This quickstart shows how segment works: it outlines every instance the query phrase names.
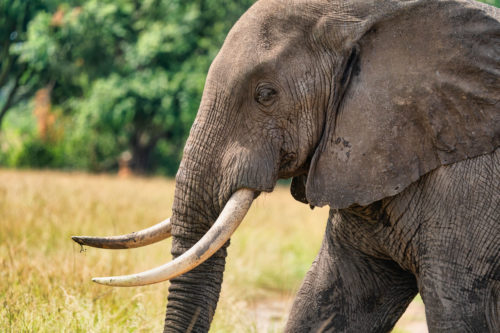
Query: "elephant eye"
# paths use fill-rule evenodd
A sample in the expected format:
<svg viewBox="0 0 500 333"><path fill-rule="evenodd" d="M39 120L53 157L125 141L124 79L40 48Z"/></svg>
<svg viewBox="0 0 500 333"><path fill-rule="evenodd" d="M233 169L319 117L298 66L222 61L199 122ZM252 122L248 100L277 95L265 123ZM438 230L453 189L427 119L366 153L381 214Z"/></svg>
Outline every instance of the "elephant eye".
<svg viewBox="0 0 500 333"><path fill-rule="evenodd" d="M276 90L272 88L268 87L258 87L257 89L256 96L255 98L257 102L265 106L269 106L273 104L275 100L275 97L277 94Z"/></svg>

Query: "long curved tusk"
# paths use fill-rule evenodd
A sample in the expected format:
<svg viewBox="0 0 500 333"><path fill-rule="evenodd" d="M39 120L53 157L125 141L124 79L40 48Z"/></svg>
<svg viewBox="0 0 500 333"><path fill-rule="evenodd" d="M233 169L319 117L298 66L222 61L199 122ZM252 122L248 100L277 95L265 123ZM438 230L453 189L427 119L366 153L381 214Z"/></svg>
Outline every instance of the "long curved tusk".
<svg viewBox="0 0 500 333"><path fill-rule="evenodd" d="M125 235L105 237L77 236L72 236L72 239L79 244L100 248L111 249L124 249L141 247L158 242L171 236L171 225L170 218L169 218L153 226L146 229Z"/></svg>
<svg viewBox="0 0 500 333"><path fill-rule="evenodd" d="M112 277L101 277L91 279L97 283L112 286L138 286L152 284L168 280L189 271L202 263L209 258L218 250L223 246L240 224L249 209L254 198L254 191L247 189L240 189L233 194L226 204L224 208L214 224L202 238L192 247L183 254L172 261L156 268L140 273L136 274Z"/></svg>

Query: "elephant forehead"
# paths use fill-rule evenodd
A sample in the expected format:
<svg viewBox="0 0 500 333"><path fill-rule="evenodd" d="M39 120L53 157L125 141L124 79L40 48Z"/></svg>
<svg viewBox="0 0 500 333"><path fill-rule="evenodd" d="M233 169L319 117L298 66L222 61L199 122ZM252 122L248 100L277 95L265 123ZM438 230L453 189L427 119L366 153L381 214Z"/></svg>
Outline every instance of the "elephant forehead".
<svg viewBox="0 0 500 333"><path fill-rule="evenodd" d="M238 20L229 33L226 39L226 44L239 43L244 40L247 45L252 45L251 50L261 52L272 49L280 44L283 38L288 39L295 37L301 37L318 21L319 13L311 13L305 10L304 5L291 1L284 1L271 0L267 1L259 1L253 6Z"/></svg>
<svg viewBox="0 0 500 333"><path fill-rule="evenodd" d="M304 54L307 50L308 36L318 20L319 16L307 15L291 2L271 0L267 1L259 1L246 12L234 26L229 33L219 53L213 63L209 72L209 78L222 82L227 85L237 86L237 82L244 82L254 73L260 71L283 70L283 63L290 63L295 58L300 58L303 63L305 59Z"/></svg>

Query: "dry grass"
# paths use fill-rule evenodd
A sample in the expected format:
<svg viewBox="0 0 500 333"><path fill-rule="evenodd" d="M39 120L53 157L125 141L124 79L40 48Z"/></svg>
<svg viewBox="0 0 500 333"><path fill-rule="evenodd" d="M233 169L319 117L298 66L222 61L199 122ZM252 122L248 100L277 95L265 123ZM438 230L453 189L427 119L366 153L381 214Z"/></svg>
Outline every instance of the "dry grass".
<svg viewBox="0 0 500 333"><path fill-rule="evenodd" d="M170 215L174 186L173 181L160 178L134 178L125 180L107 176L41 171L22 171L0 170L0 332L141 332L160 331L162 327L168 283L136 288L109 288L90 283L91 276L103 276L137 272L156 266L170 259L170 241L140 249L113 251L88 248L83 252L69 237L75 234L106 235L130 232L150 225ZM311 210L306 206L293 201L286 188L278 188L273 194L260 196L232 240L222 294L212 328L212 332L236 332L279 331L283 328L284 306L288 305L318 250L324 229L327 213L326 209ZM268 304L279 307L271 314ZM268 320L271 325L262 326L261 320Z"/></svg>

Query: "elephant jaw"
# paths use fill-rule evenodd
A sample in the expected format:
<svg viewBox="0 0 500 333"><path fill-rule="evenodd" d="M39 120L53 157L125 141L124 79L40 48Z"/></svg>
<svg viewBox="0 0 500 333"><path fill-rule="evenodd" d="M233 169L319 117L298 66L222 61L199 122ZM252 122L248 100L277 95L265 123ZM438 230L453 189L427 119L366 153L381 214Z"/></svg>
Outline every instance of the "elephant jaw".
<svg viewBox="0 0 500 333"><path fill-rule="evenodd" d="M255 191L248 189L239 189L230 198L214 224L200 240L186 252L172 261L150 270L141 273L114 277L101 277L91 279L97 283L112 286L139 286L157 283L174 278L193 269L208 259L226 243L242 221L250 207L255 197ZM170 236L171 225L169 219L145 230L127 235L101 238L80 236L71 237L78 243L103 248L127 248L143 246L160 240ZM138 245L133 243L133 237L139 235L143 236Z"/></svg>

